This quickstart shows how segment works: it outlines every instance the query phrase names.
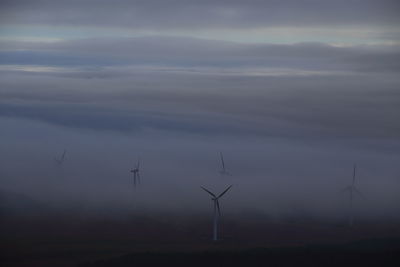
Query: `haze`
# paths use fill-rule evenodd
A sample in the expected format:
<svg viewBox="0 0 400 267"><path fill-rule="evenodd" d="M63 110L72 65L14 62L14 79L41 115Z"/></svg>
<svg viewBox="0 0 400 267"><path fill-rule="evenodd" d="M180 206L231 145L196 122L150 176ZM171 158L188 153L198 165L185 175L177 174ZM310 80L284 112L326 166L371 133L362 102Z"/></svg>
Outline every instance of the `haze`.
<svg viewBox="0 0 400 267"><path fill-rule="evenodd" d="M252 215L262 214L278 220L292 215L317 216L328 219L343 220L348 196L341 191L351 183L353 162L358 164L357 185L367 198L357 201L359 216L374 221L399 220L400 182L400 42L400 6L398 1L115 1L106 1L17 1L0 1L0 188L3 195L18 194L40 204L43 209L74 210L84 215L101 214L112 216L143 212L155 216L167 213L173 221L175 216L208 216L212 204L200 185L218 191L233 183L232 190L220 201L225 215L238 220L251 220ZM139 156L142 160L142 186L134 191L130 171ZM233 177L220 177L219 151L224 153L226 165ZM3 203L4 210L23 213L15 202L8 200ZM65 162L60 166L53 160L67 150Z"/></svg>

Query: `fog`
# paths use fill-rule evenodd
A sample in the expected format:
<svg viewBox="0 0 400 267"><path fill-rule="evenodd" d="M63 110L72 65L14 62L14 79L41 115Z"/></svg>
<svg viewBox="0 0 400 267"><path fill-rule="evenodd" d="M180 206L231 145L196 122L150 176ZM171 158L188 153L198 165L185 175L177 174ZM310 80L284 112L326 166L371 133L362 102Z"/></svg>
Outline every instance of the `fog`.
<svg viewBox="0 0 400 267"><path fill-rule="evenodd" d="M208 216L212 209L210 198L199 186L203 186L217 193L232 184L232 190L221 199L223 213L231 219L244 220L260 215L279 221L290 217L332 220L344 220L348 206L348 195L342 190L351 183L353 163L358 165L356 185L365 197L358 196L355 201L359 218L377 221L398 220L399 182L398 98L393 84L389 81L384 88L374 89L381 80L364 76L362 82L348 77L345 81L327 76L308 77L240 77L228 78L210 75L176 74L151 73L139 77L121 78L86 78L22 74L11 83L16 74L5 76L1 105L1 189L3 194L22 194L38 206L32 211L22 209L19 202L5 201L5 210L30 214L38 209L78 213L82 216L98 215L118 218L131 214L168 215L172 221L176 217ZM131 171L139 156L142 162L141 170L142 184L135 190ZM223 152L227 169L234 175L225 177L219 174L220 165L219 152ZM63 165L56 164L54 157L60 157L64 149L68 150ZM333 94L329 88L319 88L323 83L330 80L329 86L338 88ZM221 91L212 93L211 86L219 86ZM362 84L361 88L353 88L355 83ZM191 81L195 84L186 90Z"/></svg>
<svg viewBox="0 0 400 267"><path fill-rule="evenodd" d="M53 212L120 218L133 214L169 218L208 217L213 210L210 198L200 185L217 193L232 185L232 189L220 200L224 218L252 221L259 216L281 222L293 219L324 220L328 222L346 222L350 196L342 190L352 183L353 164L357 164L356 187L364 194L355 198L356 219L385 222L399 221L400 181L400 91L399 4L395 1L219 1L117 1L111 5L108 1L1 1L0 6L0 190L2 216L58 216ZM140 156L142 184L134 189L131 171ZM220 176L220 151L224 154L226 166L232 176ZM65 148L67 152L65 160L60 166L53 158L60 157Z"/></svg>

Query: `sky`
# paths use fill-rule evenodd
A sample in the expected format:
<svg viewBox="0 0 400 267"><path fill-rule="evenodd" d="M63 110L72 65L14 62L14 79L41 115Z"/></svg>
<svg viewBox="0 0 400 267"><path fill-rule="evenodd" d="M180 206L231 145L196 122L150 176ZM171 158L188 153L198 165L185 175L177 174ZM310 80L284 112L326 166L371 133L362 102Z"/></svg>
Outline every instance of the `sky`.
<svg viewBox="0 0 400 267"><path fill-rule="evenodd" d="M364 213L375 218L398 218L400 194L400 26L400 5L399 1L357 0L318 1L314 0L247 1L135 0L98 1L2 0L0 8L0 191L24 195L48 205L56 203L78 207L84 212L106 209L196 213L212 207L200 185L219 192L232 183L232 189L221 202L228 214L259 213L272 216L300 212L329 216L342 214L347 196L340 191L351 182L353 163L358 167L357 185L370 200L358 201ZM130 170L139 156L142 161L143 187L133 192ZM223 152L231 177L219 177L219 152ZM58 167L53 160L67 149L66 161Z"/></svg>

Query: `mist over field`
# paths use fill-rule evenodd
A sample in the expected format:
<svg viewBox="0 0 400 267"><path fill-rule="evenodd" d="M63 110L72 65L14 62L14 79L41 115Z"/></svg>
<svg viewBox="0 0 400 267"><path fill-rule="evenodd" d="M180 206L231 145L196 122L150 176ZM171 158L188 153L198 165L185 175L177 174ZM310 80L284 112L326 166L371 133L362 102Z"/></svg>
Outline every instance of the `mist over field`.
<svg viewBox="0 0 400 267"><path fill-rule="evenodd" d="M378 219L398 219L399 183L399 146L397 121L399 108L394 81L388 83L385 88L378 88L380 76L372 78L362 73L363 79L322 76L283 76L259 77L182 73L155 73L151 72L131 77L105 77L88 79L79 77L61 77L51 74L23 73L6 75L2 80L1 99L2 148L1 159L2 191L24 194L52 209L75 209L84 215L99 212L106 214L138 212L200 215L211 209L208 196L199 187L203 186L221 192L227 185L234 184L233 190L222 200L224 211L244 220L244 214L255 212L276 218L291 215L341 218L345 216L348 197L342 190L351 183L353 163L357 163L357 186L366 197L355 200L361 214ZM139 156L142 162L141 174L143 184L134 190L131 171ZM219 151L224 153L226 167L233 175L229 177L220 177ZM60 166L53 159L62 155L63 149L67 150L65 162ZM331 80L330 88L321 87L326 80Z"/></svg>

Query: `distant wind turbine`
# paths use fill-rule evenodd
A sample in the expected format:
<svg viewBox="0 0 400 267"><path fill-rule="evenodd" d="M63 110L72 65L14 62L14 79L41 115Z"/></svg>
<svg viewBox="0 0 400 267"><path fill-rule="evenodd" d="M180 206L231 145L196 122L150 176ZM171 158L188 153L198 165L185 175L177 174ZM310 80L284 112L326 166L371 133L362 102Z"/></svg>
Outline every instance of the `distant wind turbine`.
<svg viewBox="0 0 400 267"><path fill-rule="evenodd" d="M219 198L220 198L233 186L231 185L226 189L221 193L221 194L217 196L210 191L203 187L200 187L212 196L212 200L214 203L214 208L213 229L213 241L217 241L218 239L218 220L221 215L220 207L219 202Z"/></svg>
<svg viewBox="0 0 400 267"><path fill-rule="evenodd" d="M222 169L219 171L221 175L225 175L229 176L233 175L226 170L226 169L224 160L222 152L220 152L220 157L221 161Z"/></svg>
<svg viewBox="0 0 400 267"><path fill-rule="evenodd" d="M66 152L65 148L60 158L55 157L54 160L55 160L57 164L62 165L65 159Z"/></svg>
<svg viewBox="0 0 400 267"><path fill-rule="evenodd" d="M134 187L136 187L139 183L140 185L140 176L139 171L140 163L140 159L139 157L135 168L130 171L132 174L133 172L133 177Z"/></svg>
<svg viewBox="0 0 400 267"><path fill-rule="evenodd" d="M353 175L352 184L344 189L344 192L349 192L349 200L350 204L349 211L349 225L352 226L354 221L354 204L353 206L354 197L355 193L356 193L362 197L363 197L363 194L355 187L356 173L356 164L354 164L353 169Z"/></svg>

